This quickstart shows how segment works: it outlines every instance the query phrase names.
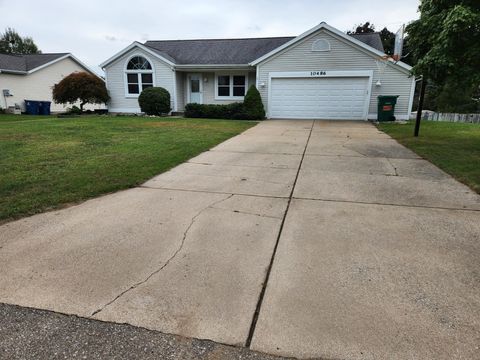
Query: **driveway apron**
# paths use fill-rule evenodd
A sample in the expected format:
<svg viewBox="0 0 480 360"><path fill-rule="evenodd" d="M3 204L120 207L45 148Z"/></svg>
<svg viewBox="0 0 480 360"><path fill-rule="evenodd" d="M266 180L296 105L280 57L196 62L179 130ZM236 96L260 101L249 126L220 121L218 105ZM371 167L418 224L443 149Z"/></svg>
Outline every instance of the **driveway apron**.
<svg viewBox="0 0 480 360"><path fill-rule="evenodd" d="M8 223L0 227L0 302L51 310L106 321L125 323L174 334L248 347L261 352L300 358L371 359L467 359L479 357L480 321L480 196L367 123L361 122L284 120L266 121L134 189L100 197L72 207Z"/></svg>

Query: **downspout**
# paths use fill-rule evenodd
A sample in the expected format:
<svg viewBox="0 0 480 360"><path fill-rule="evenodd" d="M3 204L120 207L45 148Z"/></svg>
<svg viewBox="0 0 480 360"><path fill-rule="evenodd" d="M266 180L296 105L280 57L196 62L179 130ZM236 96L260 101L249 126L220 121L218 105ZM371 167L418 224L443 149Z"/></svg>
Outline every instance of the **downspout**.
<svg viewBox="0 0 480 360"><path fill-rule="evenodd" d="M177 85L176 70L173 66L172 68L173 76L173 104L174 112L178 112L177 92Z"/></svg>

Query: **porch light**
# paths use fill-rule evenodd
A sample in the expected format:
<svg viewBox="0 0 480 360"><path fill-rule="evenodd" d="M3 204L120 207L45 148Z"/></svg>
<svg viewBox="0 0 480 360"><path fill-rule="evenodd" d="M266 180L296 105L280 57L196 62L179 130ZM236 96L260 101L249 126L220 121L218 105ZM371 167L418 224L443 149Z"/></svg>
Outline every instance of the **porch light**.
<svg viewBox="0 0 480 360"><path fill-rule="evenodd" d="M260 87L264 88L266 86L265 82L261 82L263 83L260 83Z"/></svg>
<svg viewBox="0 0 480 360"><path fill-rule="evenodd" d="M375 85L378 87L380 87L382 85L380 80L378 80Z"/></svg>
<svg viewBox="0 0 480 360"><path fill-rule="evenodd" d="M206 83L208 82L208 78L206 76L204 79L205 84Z"/></svg>

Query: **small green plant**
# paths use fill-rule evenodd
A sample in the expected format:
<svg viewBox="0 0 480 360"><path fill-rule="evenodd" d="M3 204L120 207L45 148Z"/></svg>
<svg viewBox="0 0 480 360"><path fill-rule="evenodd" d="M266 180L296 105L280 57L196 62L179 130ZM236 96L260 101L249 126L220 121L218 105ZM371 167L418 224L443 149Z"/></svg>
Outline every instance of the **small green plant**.
<svg viewBox="0 0 480 360"><path fill-rule="evenodd" d="M151 87L142 91L138 99L139 104L142 112L146 113L148 115L155 115L159 116L168 114L171 110L170 103L170 95L168 91L164 88L160 87Z"/></svg>
<svg viewBox="0 0 480 360"><path fill-rule="evenodd" d="M82 110L78 107L74 105L75 106L71 106L73 107L67 109L67 113L70 114L80 115L82 112Z"/></svg>

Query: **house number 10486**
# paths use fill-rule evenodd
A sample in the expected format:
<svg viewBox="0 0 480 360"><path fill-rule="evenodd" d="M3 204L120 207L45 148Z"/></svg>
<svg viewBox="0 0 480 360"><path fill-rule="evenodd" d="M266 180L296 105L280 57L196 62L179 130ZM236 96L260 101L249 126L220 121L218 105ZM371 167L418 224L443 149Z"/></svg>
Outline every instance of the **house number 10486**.
<svg viewBox="0 0 480 360"><path fill-rule="evenodd" d="M326 75L326 71L312 71L311 74L311 76L317 76Z"/></svg>

